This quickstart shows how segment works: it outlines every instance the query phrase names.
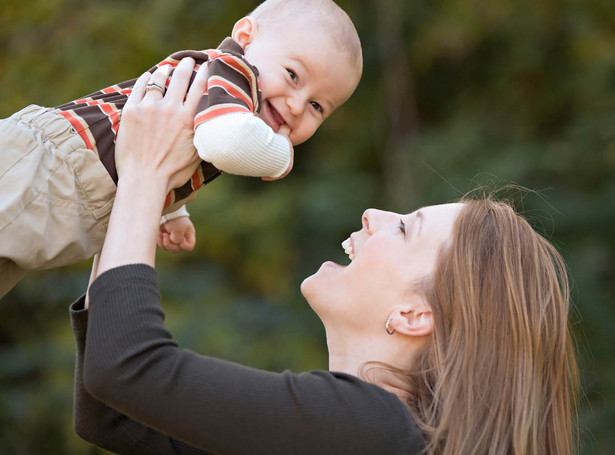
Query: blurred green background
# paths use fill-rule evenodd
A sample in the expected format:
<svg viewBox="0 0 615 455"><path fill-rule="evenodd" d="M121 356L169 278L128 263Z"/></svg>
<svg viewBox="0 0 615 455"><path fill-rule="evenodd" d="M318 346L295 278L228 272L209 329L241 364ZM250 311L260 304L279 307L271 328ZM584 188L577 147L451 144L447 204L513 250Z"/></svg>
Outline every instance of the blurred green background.
<svg viewBox="0 0 615 455"><path fill-rule="evenodd" d="M339 243L360 226L361 213L370 206L407 213L423 205L452 201L478 185L515 183L537 191L518 195L518 205L538 229L558 246L570 266L575 308L574 327L578 340L584 392L580 417L583 454L607 454L615 451L615 271L615 9L611 0L366 0L339 2L355 22L363 43L366 71L357 92L307 143L296 148L294 173L282 181L267 183L243 177L224 176L202 191L190 208L197 231L197 249L189 254L160 253L158 263L169 326L183 347L272 370L327 368L324 330L299 293L299 283L325 260L347 262ZM212 47L228 35L235 21L259 3L247 0L106 0L0 0L0 118L32 103L53 106L139 74L175 50ZM85 290L90 265L88 261L68 268L32 273L0 302L0 454L97 454L104 453L78 438L72 431L72 392L73 344L66 307Z"/></svg>

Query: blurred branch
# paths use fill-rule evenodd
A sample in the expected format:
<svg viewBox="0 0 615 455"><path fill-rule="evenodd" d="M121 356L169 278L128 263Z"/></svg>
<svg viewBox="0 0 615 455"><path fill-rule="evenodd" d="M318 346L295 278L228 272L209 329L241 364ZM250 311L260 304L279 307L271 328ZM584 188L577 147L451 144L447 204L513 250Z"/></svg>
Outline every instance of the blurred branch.
<svg viewBox="0 0 615 455"><path fill-rule="evenodd" d="M377 14L379 60L381 71L384 101L384 109L382 114L388 127L383 142L382 154L387 200L398 210L409 210L417 203L416 186L413 179L413 158L415 154L415 138L418 126L418 113L406 41L403 31L404 11L405 3L393 0L373 0Z"/></svg>

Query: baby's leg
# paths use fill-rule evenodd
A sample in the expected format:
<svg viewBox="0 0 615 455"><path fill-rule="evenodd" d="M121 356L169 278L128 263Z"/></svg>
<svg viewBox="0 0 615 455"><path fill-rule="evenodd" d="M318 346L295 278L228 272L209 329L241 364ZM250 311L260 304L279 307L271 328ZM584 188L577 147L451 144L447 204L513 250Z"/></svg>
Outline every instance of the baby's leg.
<svg viewBox="0 0 615 455"><path fill-rule="evenodd" d="M87 149L79 135L75 133L68 121L59 115L54 110L31 106L0 122L0 192L3 196L0 200L0 259L9 261L6 271L0 270L0 281L3 287L11 287L11 262L23 270L46 269L71 264L90 258L101 248L115 191L115 185L94 151Z"/></svg>

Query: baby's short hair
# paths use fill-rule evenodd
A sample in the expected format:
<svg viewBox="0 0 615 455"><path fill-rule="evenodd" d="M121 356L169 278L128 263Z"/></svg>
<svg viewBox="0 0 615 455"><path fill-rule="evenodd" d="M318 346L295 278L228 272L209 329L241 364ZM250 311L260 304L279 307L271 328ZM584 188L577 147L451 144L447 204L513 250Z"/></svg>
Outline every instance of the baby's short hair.
<svg viewBox="0 0 615 455"><path fill-rule="evenodd" d="M358 68L359 74L362 70L363 59L360 39L353 23L345 11L332 0L266 0L250 13L257 23L264 26L273 25L278 22L291 20L297 17L314 20L325 30L329 33L337 47L347 53L352 64Z"/></svg>

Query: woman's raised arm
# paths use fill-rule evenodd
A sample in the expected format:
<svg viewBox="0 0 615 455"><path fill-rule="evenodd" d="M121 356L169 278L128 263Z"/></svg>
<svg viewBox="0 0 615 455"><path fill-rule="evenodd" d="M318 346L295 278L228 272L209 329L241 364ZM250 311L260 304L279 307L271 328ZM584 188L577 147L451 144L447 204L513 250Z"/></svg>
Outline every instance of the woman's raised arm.
<svg viewBox="0 0 615 455"><path fill-rule="evenodd" d="M187 181L197 167L200 160L193 145L193 121L197 106L205 87L205 69L200 70L192 85L188 87L194 67L194 59L184 59L177 66L172 79L165 94L159 89L151 88L151 84L164 87L168 78L170 66L161 67L152 74L146 73L138 79L123 111L116 147L116 164L119 178L116 196L104 245L98 265L98 274L115 267L132 263L142 263L154 266L159 221L166 196L169 190Z"/></svg>

